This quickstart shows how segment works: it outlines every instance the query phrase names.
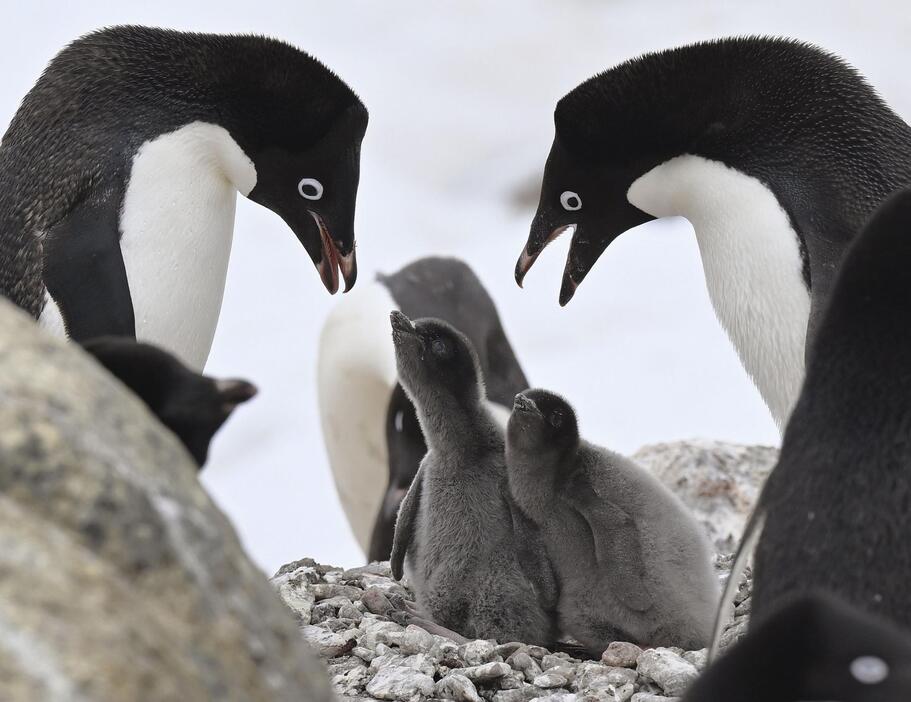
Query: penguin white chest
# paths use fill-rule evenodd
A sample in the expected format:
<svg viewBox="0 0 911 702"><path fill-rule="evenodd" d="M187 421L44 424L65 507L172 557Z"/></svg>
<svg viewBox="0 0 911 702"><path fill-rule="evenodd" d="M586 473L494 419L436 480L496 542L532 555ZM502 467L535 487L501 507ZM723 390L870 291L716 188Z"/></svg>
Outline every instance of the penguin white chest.
<svg viewBox="0 0 911 702"><path fill-rule="evenodd" d="M805 344L810 307L810 295L803 279L798 237L776 197L762 182L722 163L691 155L683 155L661 164L634 181L628 192L628 200L636 207L656 217L679 215L687 218L694 228L701 255L707 287L715 312L780 428L786 423L803 381Z"/></svg>
<svg viewBox="0 0 911 702"><path fill-rule="evenodd" d="M197 121L144 143L134 157L120 219L121 248L133 305L137 338L168 348L192 368L202 370L210 350L221 307L233 234L236 192L248 193L256 183L255 167L224 128Z"/></svg>

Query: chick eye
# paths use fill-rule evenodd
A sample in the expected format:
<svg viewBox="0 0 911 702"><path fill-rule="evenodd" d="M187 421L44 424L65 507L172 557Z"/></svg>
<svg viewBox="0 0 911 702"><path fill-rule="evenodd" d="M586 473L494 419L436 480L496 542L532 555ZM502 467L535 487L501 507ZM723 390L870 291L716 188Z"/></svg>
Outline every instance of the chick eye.
<svg viewBox="0 0 911 702"><path fill-rule="evenodd" d="M444 340L440 338L436 338L431 343L431 350L434 355L440 358L446 358L450 353L449 344Z"/></svg>
<svg viewBox="0 0 911 702"><path fill-rule="evenodd" d="M550 421L551 425L555 428L561 428L563 421L563 414L560 410L556 410L551 413L550 417Z"/></svg>
<svg viewBox="0 0 911 702"><path fill-rule="evenodd" d="M298 190L301 196L309 200L318 200L322 197L324 190L323 185L316 178L303 178L298 185Z"/></svg>
<svg viewBox="0 0 911 702"><path fill-rule="evenodd" d="M582 205L581 197L575 192L571 191L564 191L560 196L560 202L564 209L568 211L576 211L581 209Z"/></svg>
<svg viewBox="0 0 911 702"><path fill-rule="evenodd" d="M850 665L850 671L853 677L859 682L863 684L873 685L881 682L887 678L889 674L889 665L882 659L875 656L862 656L855 659Z"/></svg>

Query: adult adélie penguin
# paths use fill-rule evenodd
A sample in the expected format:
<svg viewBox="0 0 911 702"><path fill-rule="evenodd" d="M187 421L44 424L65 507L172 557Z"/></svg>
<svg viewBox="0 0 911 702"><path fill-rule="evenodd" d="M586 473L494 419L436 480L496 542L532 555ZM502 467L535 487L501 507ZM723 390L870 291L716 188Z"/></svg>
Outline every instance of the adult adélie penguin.
<svg viewBox="0 0 911 702"><path fill-rule="evenodd" d="M839 58L809 44L787 39L751 37L715 40L649 54L627 61L582 83L559 101L555 113L555 138L545 168L540 204L515 272L519 284L544 247L566 229L574 229L560 293L560 303L566 305L604 250L622 233L655 217L685 216L693 226L701 254L709 295L716 313L780 428L784 426L801 384L807 338L812 339L842 254L877 205L891 192L911 181L911 129L891 110L859 73Z"/></svg>
<svg viewBox="0 0 911 702"><path fill-rule="evenodd" d="M361 143L367 124L367 110L350 88L317 60L287 43L259 36L199 34L135 26L120 26L97 31L72 42L51 61L16 113L0 145L0 292L51 329L79 341L102 335L129 335L167 348L196 370L205 364L219 315L231 245L236 191L280 214L302 243L330 294L337 291L341 277L349 289L356 280L354 217Z"/></svg>

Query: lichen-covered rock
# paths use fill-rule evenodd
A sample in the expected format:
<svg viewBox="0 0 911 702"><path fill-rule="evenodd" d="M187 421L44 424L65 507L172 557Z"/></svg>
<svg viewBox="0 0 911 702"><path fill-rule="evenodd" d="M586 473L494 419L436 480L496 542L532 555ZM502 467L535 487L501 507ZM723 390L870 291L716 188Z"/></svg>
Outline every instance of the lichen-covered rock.
<svg viewBox="0 0 911 702"><path fill-rule="evenodd" d="M762 446L750 446L703 440L691 440L645 446L634 454L633 459L650 470L692 509L697 518L704 526L718 552L729 553L735 551L743 529L761 488L777 460L778 449Z"/></svg>
<svg viewBox="0 0 911 702"><path fill-rule="evenodd" d="M433 694L435 687L433 678L411 668L395 666L380 669L366 687L366 692L377 699L390 700L397 700L401 702L416 702Z"/></svg>
<svg viewBox="0 0 911 702"><path fill-rule="evenodd" d="M144 405L76 346L51 338L5 301L0 301L0 637L0 699L10 702L56 699L122 702L133 700L330 700L328 675L301 641L294 618L243 551L233 529L200 486L195 466L179 441L159 424Z"/></svg>
<svg viewBox="0 0 911 702"><path fill-rule="evenodd" d="M653 681L661 687L664 692L671 696L679 696L698 675L698 671L694 666L672 650L665 648L658 648L645 651L639 658L637 668L639 674Z"/></svg>
<svg viewBox="0 0 911 702"><path fill-rule="evenodd" d="M481 699L473 682L463 675L453 673L443 678L436 683L435 693L438 698L454 700L457 702L481 702Z"/></svg>

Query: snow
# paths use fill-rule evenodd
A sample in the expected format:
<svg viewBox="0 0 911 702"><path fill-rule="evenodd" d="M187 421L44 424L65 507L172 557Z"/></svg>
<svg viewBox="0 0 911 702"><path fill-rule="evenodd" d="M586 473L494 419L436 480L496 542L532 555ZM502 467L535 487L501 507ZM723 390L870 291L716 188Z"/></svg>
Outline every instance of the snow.
<svg viewBox="0 0 911 702"><path fill-rule="evenodd" d="M552 112L557 99L586 77L638 53L712 37L739 34L782 34L818 43L854 63L902 115L911 113L904 68L911 56L911 15L901 1L855 3L812 0L800 3L546 0L369 3L351 0L237 3L111 2L94 1L68 4L37 2L7 7L0 33L0 113L9 118L50 57L67 41L99 26L131 22L215 32L259 32L284 38L324 60L358 92L372 113L364 147L357 220L361 280L429 253L458 254L474 267L498 303L512 341L532 381L565 394L575 403L586 437L627 453L645 443L698 436L752 443L777 443L777 430L713 315L692 230L683 220L654 222L623 235L602 257L567 308L558 308L557 298L568 236L550 247L528 276L524 292L516 287L511 273L528 231L541 171L552 137ZM363 562L339 507L325 457L316 406L316 343L321 323L333 305L303 249L277 215L240 198L225 300L208 373L249 378L261 388L260 397L240 410L215 441L203 482L234 521L252 557L267 571L303 555L346 566Z"/></svg>

